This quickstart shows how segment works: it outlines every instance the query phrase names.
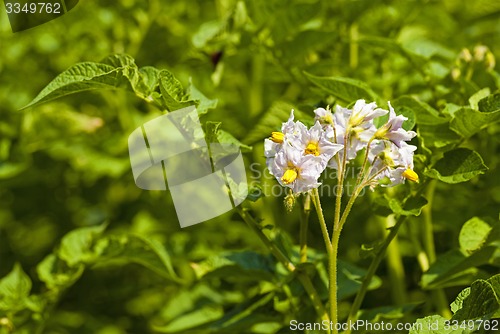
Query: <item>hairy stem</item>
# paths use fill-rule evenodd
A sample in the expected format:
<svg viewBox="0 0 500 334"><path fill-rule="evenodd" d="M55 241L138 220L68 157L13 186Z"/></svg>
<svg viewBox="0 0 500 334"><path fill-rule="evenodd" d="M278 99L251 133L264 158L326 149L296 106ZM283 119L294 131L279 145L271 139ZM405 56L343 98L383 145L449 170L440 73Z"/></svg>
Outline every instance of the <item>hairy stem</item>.
<svg viewBox="0 0 500 334"><path fill-rule="evenodd" d="M307 262L307 237L309 218L311 208L310 205L311 200L309 194L306 194L304 198L303 208L302 208L300 224L300 262L302 263Z"/></svg>

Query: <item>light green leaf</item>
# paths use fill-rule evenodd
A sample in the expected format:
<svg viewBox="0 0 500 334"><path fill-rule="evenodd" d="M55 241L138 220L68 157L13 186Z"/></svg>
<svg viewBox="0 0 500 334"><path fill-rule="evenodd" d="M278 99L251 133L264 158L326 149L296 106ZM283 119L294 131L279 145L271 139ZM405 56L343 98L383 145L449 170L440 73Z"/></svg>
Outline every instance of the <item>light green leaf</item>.
<svg viewBox="0 0 500 334"><path fill-rule="evenodd" d="M32 283L29 277L18 263L16 263L11 272L0 280L0 310L12 312L18 311L24 308L26 300L30 294Z"/></svg>
<svg viewBox="0 0 500 334"><path fill-rule="evenodd" d="M425 174L432 178L438 179L444 182L453 184L467 181L478 175L483 174L488 168L484 164L483 160L479 154L472 150L464 148L457 148L457 149L444 153L444 157L437 161L431 170L427 171Z"/></svg>
<svg viewBox="0 0 500 334"><path fill-rule="evenodd" d="M63 237L58 253L59 257L67 263L70 267L91 262L95 259L96 255L92 248L98 236L100 236L107 226L104 223L103 225L79 228L70 232Z"/></svg>
<svg viewBox="0 0 500 334"><path fill-rule="evenodd" d="M162 327L156 326L154 328L155 332L166 333L188 333L188 329L190 333L195 333L194 328L209 323L218 319L224 315L224 311L221 305L205 305L200 308L195 309L188 313L183 314L173 320L167 325Z"/></svg>
<svg viewBox="0 0 500 334"><path fill-rule="evenodd" d="M120 70L110 65L100 63L88 62L83 62L75 65L60 74L45 87L37 96L37 97L22 109L31 107L74 93L91 90L117 88L123 84L123 77Z"/></svg>
<svg viewBox="0 0 500 334"><path fill-rule="evenodd" d="M250 152L252 149L252 147L242 143L237 139L229 133L219 128L223 124L220 122L214 122L208 121L210 122L206 122L205 130L205 134L207 142L211 143L230 144L240 148L242 152Z"/></svg>
<svg viewBox="0 0 500 334"><path fill-rule="evenodd" d="M477 250L482 247L487 240L492 227L482 220L477 217L475 217L467 221L464 225L463 225L459 235L459 241L461 250L467 254L469 254Z"/></svg>
<svg viewBox="0 0 500 334"><path fill-rule="evenodd" d="M479 106L478 105L480 100L490 95L490 90L487 86L487 88L481 89L481 90L477 92L469 98L469 103L471 108L475 110L479 110Z"/></svg>
<svg viewBox="0 0 500 334"><path fill-rule="evenodd" d="M471 319L484 318L495 318L500 317L500 274L498 274L486 280L477 280L473 282L468 293L464 292L460 294L457 301L455 301L455 308L458 308L461 304L461 308L457 309L452 318L454 320L462 321Z"/></svg>
<svg viewBox="0 0 500 334"><path fill-rule="evenodd" d="M217 107L218 101L217 99L210 99L206 97L203 93L196 88L190 80L189 87L188 85L187 92L190 100L194 100L197 105L197 111L199 115L207 113L208 109L213 109Z"/></svg>
<svg viewBox="0 0 500 334"><path fill-rule="evenodd" d="M195 104L191 101L190 103L187 99L187 96L185 95L183 87L179 80L170 72L167 70L161 70L159 74L159 85L164 105L169 111L173 111Z"/></svg>
<svg viewBox="0 0 500 334"><path fill-rule="evenodd" d="M369 102L378 100L378 95L365 83L359 80L342 77L322 77L313 75L305 72L306 77L313 83L328 93L340 99L345 102L350 103L359 99L365 99Z"/></svg>
<svg viewBox="0 0 500 334"><path fill-rule="evenodd" d="M62 260L54 254L50 254L36 266L37 273L41 281L44 282L48 289L52 290L57 289L63 289L70 286L80 278L84 270L84 266L83 264L71 267L64 261Z"/></svg>

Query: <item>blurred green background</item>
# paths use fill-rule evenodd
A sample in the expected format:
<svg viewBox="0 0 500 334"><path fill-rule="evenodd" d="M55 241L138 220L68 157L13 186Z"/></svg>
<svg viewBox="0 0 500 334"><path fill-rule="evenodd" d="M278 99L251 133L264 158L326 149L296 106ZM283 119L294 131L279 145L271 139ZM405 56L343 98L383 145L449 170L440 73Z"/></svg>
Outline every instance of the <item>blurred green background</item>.
<svg viewBox="0 0 500 334"><path fill-rule="evenodd" d="M186 310L210 304L223 313L233 309L263 287L246 276L227 281L218 277L201 283L196 280L193 265L223 251L251 249L267 254L259 241L233 211L211 221L180 230L168 192L143 191L135 186L129 164L127 138L133 129L162 113L134 96L120 90L75 94L35 108L20 111L57 75L79 61L99 61L113 53L125 53L134 57L138 65L169 69L186 86L191 81L207 96L218 100L218 107L202 117L202 121L222 121L222 128L255 149L245 155L247 165L258 163L248 174L252 183L275 184L269 177L257 178L265 165L262 143L268 132L285 120L292 106L311 117L313 108L335 103L335 99L316 88L304 77L304 71L320 76L337 75L362 80L387 101L409 93L441 110L447 102L465 106L470 96L484 86L497 91L500 80L491 61L500 58L500 2L484 0L470 1L374 1L370 0L348 1L281 0L151 1L118 0L113 2L81 1L73 10L52 22L18 33L12 33L3 7L0 11L0 278L10 272L17 261L33 281L33 292L43 292L45 288L37 277L36 266L59 245L63 236L74 229L108 223L107 231L130 233L153 238L164 245L183 284L175 283L137 265L95 265L61 295L54 307L45 316L44 333L143 333L166 324ZM456 247L461 225L474 215L497 220L500 198L498 125L493 125L472 138L467 144L480 152L490 172L470 183L450 186L439 184L435 195L434 216L437 253ZM358 202L342 237L341 258L366 268L368 262L359 257L359 245L377 240L383 233L383 227L367 220L372 216L369 194ZM281 198L265 197L254 204L266 223L278 226L287 242L298 243L298 211L285 216ZM408 229L403 231L401 249L408 293L406 302L424 301L427 295L419 289L420 272ZM395 303L386 297L391 286L383 265L378 273L382 278L382 287L371 294L363 306L370 308ZM320 232L312 218L310 236L310 247L323 250ZM423 306L414 313L420 315L432 312L431 305ZM451 301L460 290L461 286L447 290ZM485 277L498 271L498 267L485 267ZM409 225L418 230L418 217ZM327 215L333 216L332 208L326 207ZM487 46L487 51L475 48L479 45Z"/></svg>

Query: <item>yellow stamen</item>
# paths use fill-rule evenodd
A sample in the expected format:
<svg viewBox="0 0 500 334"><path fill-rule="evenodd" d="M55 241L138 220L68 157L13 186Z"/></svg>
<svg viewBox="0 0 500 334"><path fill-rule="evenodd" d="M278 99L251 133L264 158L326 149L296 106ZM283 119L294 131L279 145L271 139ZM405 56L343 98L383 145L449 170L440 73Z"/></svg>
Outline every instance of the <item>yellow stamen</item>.
<svg viewBox="0 0 500 334"><path fill-rule="evenodd" d="M293 182L297 179L298 175L298 173L296 169L294 168L292 169L288 169L284 174L281 179L285 184L289 184Z"/></svg>
<svg viewBox="0 0 500 334"><path fill-rule="evenodd" d="M316 156L317 156L320 154L318 144L318 142L309 142L306 147L304 154L312 154Z"/></svg>
<svg viewBox="0 0 500 334"><path fill-rule="evenodd" d="M277 143L283 143L284 139L284 134L280 132L272 132L270 139L274 142Z"/></svg>
<svg viewBox="0 0 500 334"><path fill-rule="evenodd" d="M419 183L419 178L418 174L414 172L414 171L410 169L406 169L403 173L402 176L414 182Z"/></svg>

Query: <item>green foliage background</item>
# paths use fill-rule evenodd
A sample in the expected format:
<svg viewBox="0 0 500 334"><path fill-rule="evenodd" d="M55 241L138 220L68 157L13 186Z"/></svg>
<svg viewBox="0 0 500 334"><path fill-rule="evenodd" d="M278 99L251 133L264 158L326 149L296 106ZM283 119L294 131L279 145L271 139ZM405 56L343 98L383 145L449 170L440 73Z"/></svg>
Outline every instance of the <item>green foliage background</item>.
<svg viewBox="0 0 500 334"><path fill-rule="evenodd" d="M286 119L292 107L306 123L312 121L312 109L338 103L346 105L361 97L383 104L389 99L398 111L411 118L406 126L418 131L416 169L423 180L429 177L435 190L425 195L430 204L422 210L404 211L397 201L417 187L408 184L392 191L367 192L357 203L342 236L340 256L345 277L340 278L340 316L344 318L370 260L360 249L375 246L385 233L384 217L392 211L411 216L400 230L396 260L405 272L394 277L394 257L390 255L380 268L363 305L365 318L408 323L441 311L433 302L433 290L444 288L448 303L477 279L489 279L499 272L499 216L500 190L499 165L500 76L491 59L500 60L500 3L486 0L468 1L342 1L286 0L150 1L121 0L103 3L83 1L69 13L49 23L17 34L11 33L5 12L0 9L0 278L12 273L0 283L0 320L0 333L113 333L177 332L286 333L289 320L315 321L314 311L300 284L277 263L234 211L202 224L180 230L169 193L139 190L134 184L128 159L127 136L139 125L162 114L160 109L122 88L81 93L22 110L56 76L78 62L100 62L111 54L131 54L138 67L151 66L170 71L185 88L195 87L210 99L217 99L217 107L202 115L202 122L222 122L220 128L254 149L245 155L249 178L253 186L259 184L267 195L251 205L253 212L293 261L297 260L299 209L285 216L282 197L270 196L269 190L276 182L263 172L263 140ZM311 217L309 239L312 277L319 292L327 300L323 248L317 221ZM499 317L499 282L493 278L483 285L492 287L491 308L474 313L472 305L451 309L460 318ZM437 256L436 263L424 274L419 263L420 246L426 250L424 220L431 220ZM489 56L474 53L478 44L489 47ZM326 217L333 217L333 205L326 206ZM476 282L469 292L483 291Z"/></svg>

